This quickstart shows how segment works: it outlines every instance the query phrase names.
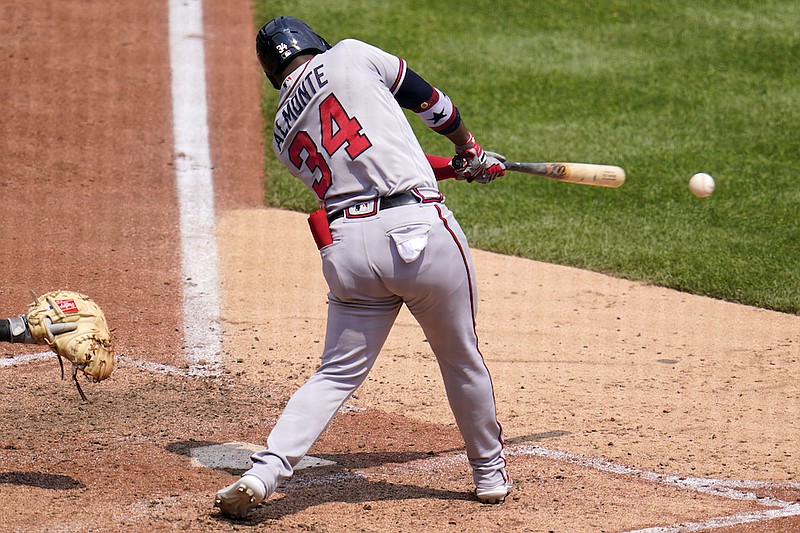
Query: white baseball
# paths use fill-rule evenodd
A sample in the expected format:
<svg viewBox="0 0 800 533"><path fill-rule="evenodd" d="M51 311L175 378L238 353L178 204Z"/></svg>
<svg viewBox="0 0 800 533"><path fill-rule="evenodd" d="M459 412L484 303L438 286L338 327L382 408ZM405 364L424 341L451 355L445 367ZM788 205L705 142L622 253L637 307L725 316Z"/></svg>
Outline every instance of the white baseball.
<svg viewBox="0 0 800 533"><path fill-rule="evenodd" d="M693 195L699 198L705 198L711 195L715 188L715 182L712 176L706 173L695 173L690 180L688 186Z"/></svg>

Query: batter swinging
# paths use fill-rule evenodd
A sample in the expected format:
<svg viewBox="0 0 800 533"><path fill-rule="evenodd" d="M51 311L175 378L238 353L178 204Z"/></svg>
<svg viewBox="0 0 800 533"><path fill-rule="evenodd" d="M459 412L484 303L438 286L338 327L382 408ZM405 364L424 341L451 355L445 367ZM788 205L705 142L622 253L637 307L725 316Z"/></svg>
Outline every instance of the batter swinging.
<svg viewBox="0 0 800 533"><path fill-rule="evenodd" d="M400 107L414 110L429 127L452 140L463 164L452 173L459 179L487 183L504 174L503 156L483 151L465 125L451 100L407 67L405 61L358 40L344 40L332 47L301 20L280 16L264 25L257 35L257 53L266 76L281 95L274 125L273 147L281 162L317 195L322 210L310 219L322 258L324 276L329 286L328 322L322 362L315 374L293 395L269 436L265 450L252 455L253 466L236 482L217 493L215 503L226 515L241 518L273 493L281 480L287 479L345 401L365 379L385 341L402 305L406 305L423 329L440 367L449 402L464 440L479 501L501 503L512 486L505 468L502 428L497 420L491 378L479 351L475 325L477 298L473 266L466 238L437 188L437 177L447 177L447 169L434 158L427 159Z"/></svg>

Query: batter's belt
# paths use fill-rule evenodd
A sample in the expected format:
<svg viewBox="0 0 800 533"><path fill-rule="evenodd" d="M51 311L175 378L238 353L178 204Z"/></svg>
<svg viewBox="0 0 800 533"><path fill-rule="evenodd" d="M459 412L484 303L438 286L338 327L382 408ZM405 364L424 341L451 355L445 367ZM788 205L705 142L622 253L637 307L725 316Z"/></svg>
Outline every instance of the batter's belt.
<svg viewBox="0 0 800 533"><path fill-rule="evenodd" d="M354 205L339 211L335 212L328 216L328 222L330 223L339 218L345 216L349 219L354 218L364 218L375 215L382 210L400 206L421 203L426 203L432 201L441 201L441 197L434 199L425 199L422 196L411 191L382 197L380 197L376 200L372 200Z"/></svg>

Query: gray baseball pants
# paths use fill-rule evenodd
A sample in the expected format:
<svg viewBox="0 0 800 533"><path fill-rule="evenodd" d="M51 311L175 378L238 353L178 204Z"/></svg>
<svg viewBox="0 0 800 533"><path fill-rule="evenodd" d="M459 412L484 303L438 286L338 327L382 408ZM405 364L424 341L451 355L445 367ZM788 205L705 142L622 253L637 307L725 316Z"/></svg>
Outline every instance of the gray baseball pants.
<svg viewBox="0 0 800 533"><path fill-rule="evenodd" d="M422 203L385 209L373 216L356 220L341 218L330 223L334 243L321 249L323 272L330 289L326 338L321 366L294 394L268 437L266 449L252 455L253 465L244 475L255 475L265 483L268 496L275 491L279 482L290 477L294 468L329 424L340 407L364 380L375 362L402 305L406 305L421 326L438 362L451 409L463 438L475 485L482 488L496 487L507 481L501 427L497 420L494 396L490 374L479 351L475 323L477 299L473 265L466 238L450 210L442 203Z"/></svg>

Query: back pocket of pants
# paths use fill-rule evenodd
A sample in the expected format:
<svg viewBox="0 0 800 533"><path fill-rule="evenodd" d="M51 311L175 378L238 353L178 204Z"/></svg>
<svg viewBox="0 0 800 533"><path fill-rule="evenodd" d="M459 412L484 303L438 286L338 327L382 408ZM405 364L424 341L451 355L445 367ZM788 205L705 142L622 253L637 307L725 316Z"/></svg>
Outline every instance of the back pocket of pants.
<svg viewBox="0 0 800 533"><path fill-rule="evenodd" d="M428 241L428 235L431 228L429 224L418 223L405 225L389 230L387 233L393 241L399 255L405 263L411 263L417 260L427 245Z"/></svg>

